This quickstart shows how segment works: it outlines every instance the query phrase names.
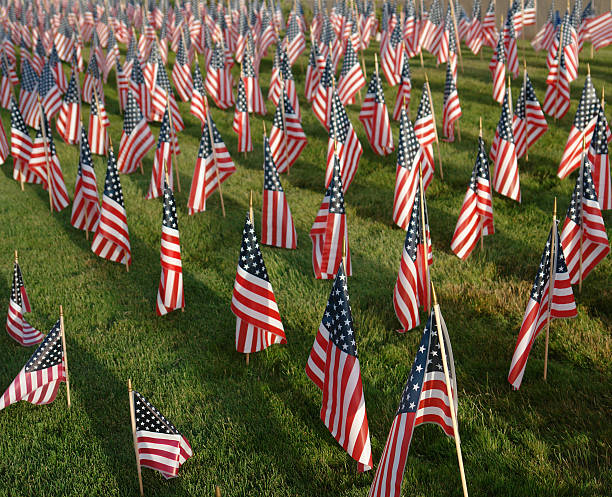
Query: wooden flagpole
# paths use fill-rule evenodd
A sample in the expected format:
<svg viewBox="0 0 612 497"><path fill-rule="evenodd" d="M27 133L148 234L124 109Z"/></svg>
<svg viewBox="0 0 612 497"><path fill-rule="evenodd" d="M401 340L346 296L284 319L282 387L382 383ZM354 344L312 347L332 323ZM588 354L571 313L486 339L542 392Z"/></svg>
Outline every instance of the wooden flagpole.
<svg viewBox="0 0 612 497"><path fill-rule="evenodd" d="M549 338L549 334L551 317L552 299L554 291L554 282L557 253L556 255L557 227L556 219L557 211L557 198L555 197L554 202L554 206L552 228L551 246L550 251L550 267L548 287L548 316L546 326L545 342L544 365L544 373L543 377L545 382L547 379L548 352Z"/></svg>
<svg viewBox="0 0 612 497"><path fill-rule="evenodd" d="M464 469L461 447L455 410L454 398L451 386L448 367L445 346L445 337L442 328L442 323L439 306L433 282L431 280L431 287L434 303L435 318L437 325L437 329L441 355L443 366L448 397L450 405L451 419L453 427L454 438L457 454L463 492L464 497L468 497L468 492Z"/></svg>
<svg viewBox="0 0 612 497"><path fill-rule="evenodd" d="M60 307L60 330L62 342L63 352L63 357L65 377L66 381L67 393L67 403L69 409L71 407L70 384L69 378L68 363L66 343L65 336L64 317L62 304ZM17 259L17 251L16 253L16 261Z"/></svg>
<svg viewBox="0 0 612 497"><path fill-rule="evenodd" d="M48 148L48 142L46 134L46 127L44 123L44 115L43 117L44 109L40 98L40 94L38 94L38 100L40 116L39 123L41 130L43 138L43 147L45 155L46 170L47 174L49 201L50 207L50 211L53 212L52 188L50 172L50 167L47 146Z"/></svg>
<svg viewBox="0 0 612 497"><path fill-rule="evenodd" d="M432 97L428 77L426 72L425 77L428 96L430 101L430 105L434 127L435 139L437 150L440 169L440 177L443 182L443 170L439 142L438 134L433 101Z"/></svg>
<svg viewBox="0 0 612 497"><path fill-rule="evenodd" d="M219 486L217 484L215 487L215 497L221 497L221 491Z"/></svg>
<svg viewBox="0 0 612 497"><path fill-rule="evenodd" d="M136 460L138 478L139 482L140 495L144 496L141 468L137 443L136 426L135 414L134 401L131 379L128 379L128 389L130 409L131 424L133 437L133 442Z"/></svg>
<svg viewBox="0 0 612 497"><path fill-rule="evenodd" d="M214 165L217 179L221 205L223 218L225 215L225 210L222 192L222 187L219 172L219 167L217 161L216 155L214 138L211 121L210 114L210 109L208 103L206 95L204 98L206 115L208 127L208 131L212 149Z"/></svg>
<svg viewBox="0 0 612 497"><path fill-rule="evenodd" d="M427 229L425 215L425 206L421 164L419 162L419 179L420 199L421 221L421 226L423 238L424 251L425 273L428 281L431 281L429 270L429 249L427 235ZM431 299L427 299L428 301L428 307L427 311L429 312L431 308Z"/></svg>
<svg viewBox="0 0 612 497"><path fill-rule="evenodd" d="M171 130L171 141L172 139L171 148L171 155L173 155L176 162L176 167L174 167L177 184L177 189L180 194L181 191L180 178L178 169L179 169L178 155L175 150L175 141L178 147L178 141L173 123L172 116L172 112L170 107L169 98L169 94L167 91L166 97L167 103L167 107L169 119L169 123Z"/></svg>

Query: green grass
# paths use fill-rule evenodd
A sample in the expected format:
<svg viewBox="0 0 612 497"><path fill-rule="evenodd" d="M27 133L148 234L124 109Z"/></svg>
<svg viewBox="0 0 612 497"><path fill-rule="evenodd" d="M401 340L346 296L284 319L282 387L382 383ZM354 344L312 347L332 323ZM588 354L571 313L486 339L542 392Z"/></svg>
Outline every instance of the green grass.
<svg viewBox="0 0 612 497"><path fill-rule="evenodd" d="M132 269L95 257L83 232L70 227L70 210L49 214L47 193L38 186L26 185L24 193L11 178L11 161L2 167L0 249L4 259L0 292L8 298L11 281L13 249L17 249L33 309L31 324L48 331L64 304L73 407L67 411L64 386L53 404L41 408L23 402L0 411L0 495L137 495L138 488L128 411L127 378L171 419L191 443L195 454L182 468L178 479L165 482L157 472L143 470L146 495L212 495L216 483L226 496L365 496L374 471L361 475L318 418L321 394L305 375L304 368L332 283L313 279L309 231L323 194L327 136L303 97L306 56L294 66L309 144L289 175L281 177L298 232L298 250L262 248L289 342L252 356L249 368L234 346L235 319L229 307L249 191L253 189L256 225L260 230L262 174L261 118L251 118L255 150L246 158L236 152L237 138L231 130L232 111L211 111L234 159L238 170L222 187L228 216L222 218L218 193L209 198L206 213L187 216L187 199L200 136L199 124L188 112L188 104L179 104L187 127L181 135L180 177L183 193L177 193L187 309L160 318L155 315L155 300L160 273L161 201L145 200L154 154L144 160L145 175L122 176L133 257ZM611 304L612 258L605 259L586 280L581 294L576 294L578 318L552 322L548 382L543 382L543 338L532 349L521 391L513 392L505 377L551 220L553 200L557 196L562 217L569 203L575 177L561 181L555 175L586 75L589 46L582 53L579 78L572 85L572 107L563 121L549 122L550 130L519 164L523 204L494 195L495 233L463 263L450 250L450 242L476 154L479 117L489 147L501 110L492 100L488 61L492 51L484 49L484 60L464 52L464 73L459 72L462 142L441 145L445 181L437 175L427 193L434 257L432 272L453 345L458 381L459 419L467 482L472 495L604 496L612 494L612 403ZM345 198L354 272L349 282L375 465L379 460L423 327L401 336L391 300L405 234L391 223L396 154L383 158L373 155L358 119L359 104L348 111L365 149L356 178ZM405 496L459 496L461 491L454 444L434 425L415 430L404 479ZM0 389L7 387L34 350L19 347L4 332L0 337ZM529 73L541 102L545 87L545 55L522 43L518 54L526 56ZM55 135L58 153L71 197L79 153ZM445 68L425 56L437 117L441 117ZM610 79L612 49L606 49L589 62L597 91ZM121 129L113 71L106 92L113 142L118 145ZM413 59L412 117L416 112L425 76ZM272 59L263 61L260 82L266 96ZM95 157L99 191L103 190L105 158ZM396 90L385 87L388 105L392 108ZM372 48L366 55L369 72L374 67ZM1 111L5 129L11 128L7 111ZM612 216L607 212L605 222L612 227ZM273 109L268 102L268 126Z"/></svg>

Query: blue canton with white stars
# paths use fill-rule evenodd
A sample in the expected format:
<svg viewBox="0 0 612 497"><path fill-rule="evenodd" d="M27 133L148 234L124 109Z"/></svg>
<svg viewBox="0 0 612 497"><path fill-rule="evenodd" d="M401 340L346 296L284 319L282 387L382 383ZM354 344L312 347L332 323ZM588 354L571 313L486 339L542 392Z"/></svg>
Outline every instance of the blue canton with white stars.
<svg viewBox="0 0 612 497"><path fill-rule="evenodd" d="M424 239L422 230L420 189L420 185L417 185L414 203L409 224L406 235L404 246L404 248L413 262L416 262L418 250L418 245L422 243ZM427 226L427 211L425 207L425 223Z"/></svg>
<svg viewBox="0 0 612 497"><path fill-rule="evenodd" d="M180 435L177 429L141 394L133 389L134 398L135 418L137 431L144 431L176 435Z"/></svg>
<svg viewBox="0 0 612 497"><path fill-rule="evenodd" d="M69 103L79 103L79 96L77 88L76 83L75 73L73 71L71 76L66 93L64 96L64 102Z"/></svg>
<svg viewBox="0 0 612 497"><path fill-rule="evenodd" d="M397 161L397 165L411 170L420 147L420 145L416 137L413 126L407 115L405 108L402 108L401 112L400 127Z"/></svg>
<svg viewBox="0 0 612 497"><path fill-rule="evenodd" d="M551 228L541 260L535 280L531 291L530 298L540 303L542 298L543 292L546 285L549 281L550 274L551 254L551 250L552 228ZM562 250L560 250L561 244L559 236L558 227L559 221L556 221L556 231L557 237L555 250L556 258L556 274L568 272Z"/></svg>
<svg viewBox="0 0 612 497"><path fill-rule="evenodd" d="M128 90L127 95L127 100L125 113L124 118L123 130L126 135L130 135L136 126L143 118L142 114L134 96L131 90Z"/></svg>
<svg viewBox="0 0 612 497"><path fill-rule="evenodd" d="M269 282L269 278L253 225L247 212L245 224L243 231L243 235L238 264L241 268L253 276Z"/></svg>
<svg viewBox="0 0 612 497"><path fill-rule="evenodd" d="M357 348L347 285L347 279L344 268L344 263L341 263L338 270L327 304L322 323L329 333L329 338L334 345L343 352L356 358L358 357Z"/></svg>
<svg viewBox="0 0 612 497"><path fill-rule="evenodd" d="M178 220L175 201L174 196L172 191L168 185L164 177L163 200L163 213L162 226L176 230L178 230Z"/></svg>
<svg viewBox="0 0 612 497"><path fill-rule="evenodd" d="M485 144L483 138L479 136L478 141L478 146L479 148L476 160L470 181L469 188L473 190L476 194L478 191L477 185L478 181L478 177L488 182L490 177L489 168L489 164L488 159L485 148Z"/></svg>
<svg viewBox="0 0 612 497"><path fill-rule="evenodd" d="M276 166L273 160L268 137L264 137L264 190L283 192L283 190L277 170Z"/></svg>
<svg viewBox="0 0 612 497"><path fill-rule="evenodd" d="M121 184L117 170L115 158L113 150L109 148L108 157L108 161L105 182L104 195L124 207L124 201Z"/></svg>
<svg viewBox="0 0 612 497"><path fill-rule="evenodd" d="M567 213L567 217L571 219L575 224L581 225L582 207L584 199L592 201L596 203L598 201L592 177L592 166L585 154L583 161L583 164L581 169L582 174L579 173Z"/></svg>
<svg viewBox="0 0 612 497"><path fill-rule="evenodd" d="M332 126L330 126L329 136L333 141L334 137L339 144L344 144L347 138L350 124L346 111L340 100L336 91L334 90L332 101L332 112L331 116L332 122Z"/></svg>
<svg viewBox="0 0 612 497"><path fill-rule="evenodd" d="M580 130L584 130L591 120L598 116L600 104L595 89L592 83L591 77L587 75L578 108L577 109L573 125Z"/></svg>
<svg viewBox="0 0 612 497"><path fill-rule="evenodd" d="M608 149L607 134L607 129L608 125L603 108L600 105L598 115L598 119L594 131L591 143L591 148L594 150L595 154L602 155L607 155L609 151Z"/></svg>
<svg viewBox="0 0 612 497"><path fill-rule="evenodd" d="M502 106L502 110L500 118L497 129L500 139L510 143L514 143L514 138L512 130L512 121L511 114L509 108L509 91L507 88L504 98Z"/></svg>
<svg viewBox="0 0 612 497"><path fill-rule="evenodd" d="M63 359L63 349L61 335L60 321L58 320L46 336L25 366L25 372L29 373L42 370L48 368L61 364Z"/></svg>
<svg viewBox="0 0 612 497"><path fill-rule="evenodd" d="M417 121L426 117L432 115L431 106L428 90L427 83L424 83L422 93L422 95L417 113L416 120Z"/></svg>
<svg viewBox="0 0 612 497"><path fill-rule="evenodd" d="M248 108L246 98L246 93L244 81L241 77L238 82L238 86L236 104L236 110L239 112L248 112Z"/></svg>
<svg viewBox="0 0 612 497"><path fill-rule="evenodd" d="M329 205L329 214L345 214L345 210L343 190L342 181L340 171L340 164L337 156L334 152L334 162L332 179L329 186L327 194L330 198Z"/></svg>

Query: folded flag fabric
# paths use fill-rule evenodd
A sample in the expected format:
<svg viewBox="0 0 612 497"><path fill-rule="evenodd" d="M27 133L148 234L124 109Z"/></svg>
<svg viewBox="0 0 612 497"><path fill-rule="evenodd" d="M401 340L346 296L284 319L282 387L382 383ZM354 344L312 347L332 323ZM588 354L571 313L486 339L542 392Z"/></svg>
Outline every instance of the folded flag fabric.
<svg viewBox="0 0 612 497"><path fill-rule="evenodd" d="M24 314L31 311L29 300L24 283L19 263L15 259L12 285L6 324L6 329L9 335L19 343L24 346L29 346L38 343L43 340L44 335L39 331L30 325L25 319Z"/></svg>

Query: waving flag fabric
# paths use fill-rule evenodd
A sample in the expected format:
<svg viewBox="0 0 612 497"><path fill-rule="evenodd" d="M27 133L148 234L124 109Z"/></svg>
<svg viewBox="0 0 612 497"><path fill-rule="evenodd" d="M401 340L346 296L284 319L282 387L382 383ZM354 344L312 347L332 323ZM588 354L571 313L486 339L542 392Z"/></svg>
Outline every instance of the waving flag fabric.
<svg viewBox="0 0 612 497"><path fill-rule="evenodd" d="M64 352L61 333L60 321L58 320L20 372L0 398L0 410L19 401L26 401L36 405L48 404L54 401L61 382L66 380L64 361Z"/></svg>
<svg viewBox="0 0 612 497"><path fill-rule="evenodd" d="M534 90L530 78L525 71L524 83L521 89L521 93L524 93L525 107L524 111L526 127L526 146L527 150L532 147L541 136L549 129L543 112Z"/></svg>
<svg viewBox="0 0 612 497"><path fill-rule="evenodd" d="M212 53L212 59L207 71L204 83L206 91L220 109L226 109L234 105L233 84L233 79L229 70L226 66L224 51L222 45L216 45Z"/></svg>
<svg viewBox="0 0 612 497"><path fill-rule="evenodd" d="M13 158L14 170L20 170L20 177L24 176L23 168L27 170L32 150L32 142L16 101L13 96L11 98L11 155Z"/></svg>
<svg viewBox="0 0 612 497"><path fill-rule="evenodd" d="M335 78L332 68L332 62L330 57L328 56L326 60L325 67L321 75L320 81L314 96L312 107L313 112L317 118L325 128L328 131L329 127L333 90Z"/></svg>
<svg viewBox="0 0 612 497"><path fill-rule="evenodd" d="M204 85L199 65L196 60L193 77L193 89L190 106L190 113L199 119L203 127L206 120L206 111L204 99L205 95Z"/></svg>
<svg viewBox="0 0 612 497"><path fill-rule="evenodd" d="M365 86L366 82L363 72L351 43L347 43L347 47L344 56L343 63L338 84L337 91L341 101L345 105L354 103L354 96Z"/></svg>
<svg viewBox="0 0 612 497"><path fill-rule="evenodd" d="M152 109L151 92L147 87L138 57L134 57L131 75L129 82L129 89L133 92L142 113L147 119L151 116Z"/></svg>
<svg viewBox="0 0 612 497"><path fill-rule="evenodd" d="M156 313L160 316L177 309L184 309L183 279L180 240L178 226L178 219L173 192L164 177L163 190L163 209L160 259L161 263L161 275L156 302Z"/></svg>
<svg viewBox="0 0 612 497"><path fill-rule="evenodd" d="M506 61L505 56L505 51L503 41L503 35L501 32L488 69L491 69L493 80L493 99L497 102L502 104L505 92L505 81L506 77L505 66Z"/></svg>
<svg viewBox="0 0 612 497"><path fill-rule="evenodd" d="M376 72L373 72L368 88L359 116L360 120L364 126L368 140L372 148L375 153L382 156L390 154L394 149L392 130L391 129L380 78Z"/></svg>
<svg viewBox="0 0 612 497"><path fill-rule="evenodd" d="M154 406L141 394L135 390L130 391L135 411L136 443L139 466L159 471L166 479L176 477L180 467L193 453L188 441L160 411Z"/></svg>
<svg viewBox="0 0 612 497"><path fill-rule="evenodd" d="M56 125L58 133L64 140L68 144L73 145L77 143L80 135L81 117L81 106L76 79L74 70L71 76L66 94L64 96L59 112Z"/></svg>
<svg viewBox="0 0 612 497"><path fill-rule="evenodd" d="M261 89L259 83L258 76L253 65L253 56L250 49L247 49L243 58L242 71L242 79L244 82L248 112L262 115L266 115L266 108Z"/></svg>
<svg viewBox="0 0 612 497"><path fill-rule="evenodd" d="M142 167L142 160L147 153L155 146L155 139L146 121L139 108L131 90L128 90L127 99L124 115L124 121L117 160L117 167L120 172L128 174L133 172Z"/></svg>
<svg viewBox="0 0 612 497"><path fill-rule="evenodd" d="M253 150L248 109L245 89L244 78L240 77L238 83L237 96L232 127L232 129L238 136L238 152L249 152Z"/></svg>
<svg viewBox="0 0 612 497"><path fill-rule="evenodd" d="M608 143L612 138L605 115L602 101L602 105L599 107L598 118L593 133L588 153L588 157L589 161L592 165L592 173L596 192L601 210L608 210L612 209L612 191Z"/></svg>
<svg viewBox="0 0 612 497"><path fill-rule="evenodd" d="M525 370L528 357L534 342L541 330L549 320L556 318L571 318L577 315L573 292L571 287L570 278L557 228L557 221L555 225L551 228L531 292L530 297L520 330L510 368L508 380L515 390L520 388ZM551 264L553 265L551 278ZM548 293L552 292L551 298ZM554 258L550 256L554 253Z"/></svg>
<svg viewBox="0 0 612 497"><path fill-rule="evenodd" d="M96 178L94 170L90 147L85 130L81 127L80 134L80 152L76 180L74 198L71 219L71 224L74 228L91 232L95 232L99 221L100 209Z"/></svg>
<svg viewBox="0 0 612 497"><path fill-rule="evenodd" d="M48 120L52 118L59 112L62 101L62 93L57 85L52 71L49 62L47 62L44 67L39 84L39 93L41 101L46 111Z"/></svg>
<svg viewBox="0 0 612 497"><path fill-rule="evenodd" d="M358 462L358 472L369 471L373 466L369 430L358 355L355 329L353 323L344 265L340 264L335 279L306 367L306 374L322 392L322 404L320 414L321 419L332 435L349 455Z"/></svg>
<svg viewBox="0 0 612 497"><path fill-rule="evenodd" d="M561 242L572 285L585 279L594 268L611 251L592 176L592 166L585 155L572 196L561 235Z"/></svg>
<svg viewBox="0 0 612 497"><path fill-rule="evenodd" d="M467 191L463 203L451 242L451 249L460 259L465 260L472 252L480 238L494 233L492 195L489 166L483 138L479 136L478 143L478 152Z"/></svg>
<svg viewBox="0 0 612 497"><path fill-rule="evenodd" d="M100 95L97 95L97 89L94 89L94 97L91 103L88 132L88 139L91 148L91 152L97 155L106 155L108 144L108 135L107 128L110 127L110 122L107 115L103 101Z"/></svg>
<svg viewBox="0 0 612 497"><path fill-rule="evenodd" d="M25 319L24 314L31 311L28 297L24 283L20 267L15 259L12 285L6 324L6 329L9 335L20 344L24 346L29 346L41 342L44 336L42 333L30 325Z"/></svg>
<svg viewBox="0 0 612 497"><path fill-rule="evenodd" d="M172 78L178 94L182 101L186 102L189 101L193 92L193 82L190 69L190 66L183 42L180 39L178 49L172 71Z"/></svg>
<svg viewBox="0 0 612 497"><path fill-rule="evenodd" d="M439 425L448 436L454 436L450 416L452 407L456 414L458 409L456 378L451 344L444 320L440 313L440 324L437 320L433 308L423 333L410 374L403 391L398 409L391 427L368 497L400 497L403 476L414 428L422 424L431 423ZM443 338L453 398L453 405L448 397L446 380L443 370L440 342L440 335Z"/></svg>
<svg viewBox="0 0 612 497"><path fill-rule="evenodd" d="M444 93L443 112L443 128L446 140L450 142L454 141L454 136L455 122L462 116L462 112L457 89L453 75L451 63L447 63L446 80Z"/></svg>
<svg viewBox="0 0 612 497"><path fill-rule="evenodd" d="M432 102L429 93L428 82L424 83L421 97L414 126L414 132L421 146L423 154L422 171L424 188L426 191L433 178L434 172L433 149L433 143L437 141L436 129L433 115Z"/></svg>
<svg viewBox="0 0 612 497"><path fill-rule="evenodd" d="M253 224L247 214L243 234L231 304L231 310L236 316L236 350L241 353L253 353L264 349L273 344L286 344L286 338L272 287L255 232Z"/></svg>
<svg viewBox="0 0 612 497"><path fill-rule="evenodd" d="M264 135L264 182L263 191L262 222L261 243L282 248L293 249L297 248L297 237L290 209L283 189L280 180L276 166L273 159L268 138Z"/></svg>
<svg viewBox="0 0 612 497"><path fill-rule="evenodd" d="M173 155L177 155L179 151L176 145L173 131L171 128L168 108L166 108L162 122L156 150L150 185L146 198L149 199L157 198L163 194L164 166L169 178L169 185L170 189L174 189L173 176L173 163L172 159Z"/></svg>
<svg viewBox="0 0 612 497"><path fill-rule="evenodd" d="M515 146L515 142L512 130L511 112L509 106L509 90L507 89L502 105L502 111L490 152L490 157L493 162L495 167L494 174L494 187L497 192L519 202L521 201L519 173Z"/></svg>
<svg viewBox="0 0 612 497"><path fill-rule="evenodd" d="M92 251L97 255L106 259L124 264L128 267L132 261L129 235L123 195L113 150L109 149L104 192L101 207L100 220L92 242Z"/></svg>
<svg viewBox="0 0 612 497"><path fill-rule="evenodd" d="M399 121L401 117L401 112L404 107L409 107L411 96L412 85L411 80L411 74L409 62L409 58L405 56L400 77L393 115L393 120Z"/></svg>
<svg viewBox="0 0 612 497"><path fill-rule="evenodd" d="M307 139L301 125L299 117L296 113L284 89L282 91L283 98L280 99L274 116L273 125L270 134L270 146L273 158L279 173L288 172L300 155L307 144Z"/></svg>

